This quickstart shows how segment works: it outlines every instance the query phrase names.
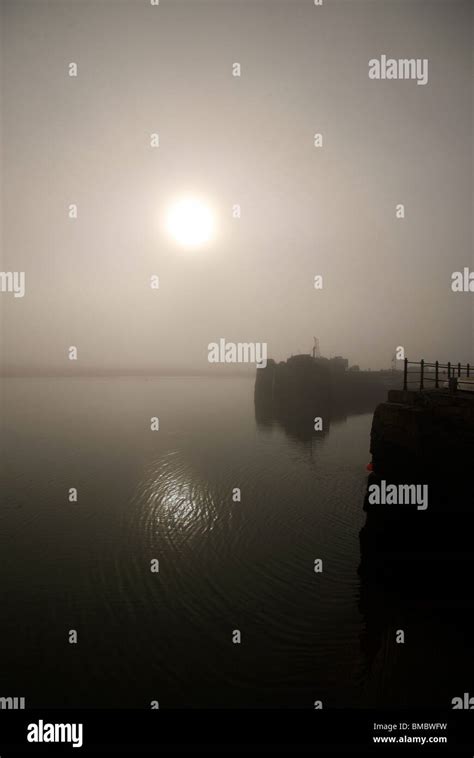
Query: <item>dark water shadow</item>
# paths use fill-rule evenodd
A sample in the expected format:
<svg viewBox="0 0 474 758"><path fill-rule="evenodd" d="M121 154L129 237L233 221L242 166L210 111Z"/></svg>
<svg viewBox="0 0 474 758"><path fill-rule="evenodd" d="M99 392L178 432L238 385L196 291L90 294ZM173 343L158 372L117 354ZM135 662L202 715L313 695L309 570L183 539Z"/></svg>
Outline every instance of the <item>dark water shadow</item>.
<svg viewBox="0 0 474 758"><path fill-rule="evenodd" d="M345 422L350 416L371 413L375 410L376 405L384 399L384 393L376 393L370 397L358 398L323 398L309 400L303 396L289 397L283 399L275 400L255 393L255 417L258 428L263 431L269 431L276 426L282 429L289 438L304 444L319 439L323 439L330 433L331 425Z"/></svg>

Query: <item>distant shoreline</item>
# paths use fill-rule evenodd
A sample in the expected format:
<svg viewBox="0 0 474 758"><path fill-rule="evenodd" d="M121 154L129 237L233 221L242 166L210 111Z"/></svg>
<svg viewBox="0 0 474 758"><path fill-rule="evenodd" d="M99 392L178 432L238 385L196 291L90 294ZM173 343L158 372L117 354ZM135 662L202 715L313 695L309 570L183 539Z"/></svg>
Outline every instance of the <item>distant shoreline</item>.
<svg viewBox="0 0 474 758"><path fill-rule="evenodd" d="M150 372L96 372L92 371L90 372L73 373L71 372L23 372L1 373L0 380L5 379L51 378L83 379L90 378L198 378L220 379L241 378L255 379L254 371L246 372L233 372L229 373L225 372L191 372L187 373L181 372L160 373Z"/></svg>

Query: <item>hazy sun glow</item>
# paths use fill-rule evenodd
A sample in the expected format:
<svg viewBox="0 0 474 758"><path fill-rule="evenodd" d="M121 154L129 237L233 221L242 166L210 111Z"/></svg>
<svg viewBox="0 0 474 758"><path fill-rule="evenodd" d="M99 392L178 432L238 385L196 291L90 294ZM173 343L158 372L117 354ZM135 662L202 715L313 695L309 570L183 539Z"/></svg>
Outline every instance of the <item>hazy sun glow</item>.
<svg viewBox="0 0 474 758"><path fill-rule="evenodd" d="M214 215L210 207L200 200L192 197L186 197L179 200L170 207L168 211L166 222L167 229L172 238L181 245L185 247L197 247L202 245L211 240L214 235L215 229L215 224Z"/></svg>

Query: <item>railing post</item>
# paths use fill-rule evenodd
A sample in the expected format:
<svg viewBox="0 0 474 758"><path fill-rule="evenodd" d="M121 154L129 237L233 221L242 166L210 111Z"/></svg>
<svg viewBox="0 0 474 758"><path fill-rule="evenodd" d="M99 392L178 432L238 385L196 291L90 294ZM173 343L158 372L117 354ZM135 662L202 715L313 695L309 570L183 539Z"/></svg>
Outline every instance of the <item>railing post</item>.
<svg viewBox="0 0 474 758"><path fill-rule="evenodd" d="M406 357L404 360L404 383L403 388L405 392L407 389L407 368L408 362Z"/></svg>
<svg viewBox="0 0 474 758"><path fill-rule="evenodd" d="M435 363L435 388L438 389L439 387L439 363L437 360Z"/></svg>
<svg viewBox="0 0 474 758"><path fill-rule="evenodd" d="M424 388L424 359L421 359L420 364L420 390L423 390Z"/></svg>
<svg viewBox="0 0 474 758"><path fill-rule="evenodd" d="M470 365L471 364L467 363L467 378L469 378L470 374Z"/></svg>
<svg viewBox="0 0 474 758"><path fill-rule="evenodd" d="M451 375L451 364L452 363L448 362L448 380L450 379Z"/></svg>
<svg viewBox="0 0 474 758"><path fill-rule="evenodd" d="M458 363L458 377L461 377L461 363Z"/></svg>

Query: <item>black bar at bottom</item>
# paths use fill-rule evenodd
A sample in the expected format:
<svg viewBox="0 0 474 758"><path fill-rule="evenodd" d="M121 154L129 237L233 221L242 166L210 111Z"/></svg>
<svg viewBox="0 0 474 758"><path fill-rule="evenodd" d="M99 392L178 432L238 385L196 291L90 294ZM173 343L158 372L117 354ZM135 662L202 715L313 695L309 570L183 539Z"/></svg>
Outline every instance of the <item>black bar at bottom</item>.
<svg viewBox="0 0 474 758"><path fill-rule="evenodd" d="M473 755L474 737L474 715L468 710L425 711L355 710L296 710L223 710L164 709L156 710L32 710L0 712L0 754L2 758L17 754L80 755L87 753L134 755L141 753L182 752L247 752L267 753L324 751L343 754L358 753L421 755ZM71 741L46 741L50 737L63 737ZM43 738L43 742L29 742L28 737ZM66 726L56 730L56 724ZM74 739L78 749L73 748Z"/></svg>

